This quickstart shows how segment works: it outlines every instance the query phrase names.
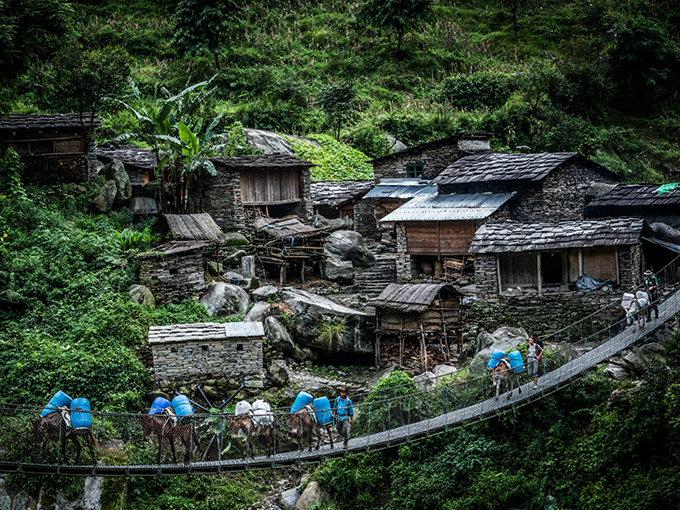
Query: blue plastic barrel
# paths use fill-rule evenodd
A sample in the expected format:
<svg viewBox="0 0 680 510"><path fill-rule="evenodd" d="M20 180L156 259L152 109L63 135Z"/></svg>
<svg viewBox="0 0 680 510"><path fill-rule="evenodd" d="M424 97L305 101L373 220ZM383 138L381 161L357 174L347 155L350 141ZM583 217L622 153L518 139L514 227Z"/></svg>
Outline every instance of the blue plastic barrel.
<svg viewBox="0 0 680 510"><path fill-rule="evenodd" d="M171 402L166 399L162 397L157 397L152 404L148 412L149 415L161 413L165 409L171 406Z"/></svg>
<svg viewBox="0 0 680 510"><path fill-rule="evenodd" d="M315 410L315 414L318 424L325 425L331 422L332 416L330 403L328 398L324 396L313 400L313 405Z"/></svg>
<svg viewBox="0 0 680 510"><path fill-rule="evenodd" d="M72 400L70 407L71 411L71 424L73 428L91 428L92 424L91 409L89 400L85 398L77 398ZM81 411L87 411L85 412L79 412Z"/></svg>
<svg viewBox="0 0 680 510"><path fill-rule="evenodd" d="M492 370L496 368L496 367L505 356L505 352L498 350L494 350L492 353L491 357L487 365L487 369Z"/></svg>
<svg viewBox="0 0 680 510"><path fill-rule="evenodd" d="M306 392L302 391L298 393L298 394L291 408L290 412L293 413L301 409L307 405L313 402L313 396Z"/></svg>
<svg viewBox="0 0 680 510"><path fill-rule="evenodd" d="M65 407L69 408L71 404L72 399L65 393L59 390L52 398L42 411L40 416L43 417L50 413L55 411L59 407Z"/></svg>
<svg viewBox="0 0 680 510"><path fill-rule="evenodd" d="M172 401L172 406L177 417L182 418L194 415L194 409L193 409L189 400L185 395L177 395Z"/></svg>
<svg viewBox="0 0 680 510"><path fill-rule="evenodd" d="M508 353L508 356L510 363L513 372L518 373L524 371L524 364L521 353L518 351L513 351Z"/></svg>

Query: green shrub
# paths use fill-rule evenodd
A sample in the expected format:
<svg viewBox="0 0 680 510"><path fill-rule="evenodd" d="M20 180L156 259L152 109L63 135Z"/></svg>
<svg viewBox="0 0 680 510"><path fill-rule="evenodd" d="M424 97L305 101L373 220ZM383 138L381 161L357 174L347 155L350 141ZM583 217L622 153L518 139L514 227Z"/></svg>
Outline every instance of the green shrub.
<svg viewBox="0 0 680 510"><path fill-rule="evenodd" d="M317 134L312 134L307 136L319 144L318 146L292 138L286 138L293 147L296 156L318 165L311 168L312 181L329 181L355 179L373 179L372 166L365 162L369 159L365 154L342 143L337 141L329 135Z"/></svg>
<svg viewBox="0 0 680 510"><path fill-rule="evenodd" d="M511 79L503 74L482 72L469 75L461 74L450 76L444 79L434 96L438 101L450 102L455 109L475 109L486 108L495 109L503 106L508 99L512 91Z"/></svg>

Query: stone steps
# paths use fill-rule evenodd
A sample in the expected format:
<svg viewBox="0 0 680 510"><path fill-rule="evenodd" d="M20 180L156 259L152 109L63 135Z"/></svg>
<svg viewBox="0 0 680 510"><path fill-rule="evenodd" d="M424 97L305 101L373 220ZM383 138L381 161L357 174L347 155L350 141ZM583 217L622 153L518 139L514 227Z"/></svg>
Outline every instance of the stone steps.
<svg viewBox="0 0 680 510"><path fill-rule="evenodd" d="M365 269L355 274L354 286L356 290L364 293L379 294L388 284L396 282L396 268L394 256L390 255L378 255L376 258L376 263L373 267Z"/></svg>

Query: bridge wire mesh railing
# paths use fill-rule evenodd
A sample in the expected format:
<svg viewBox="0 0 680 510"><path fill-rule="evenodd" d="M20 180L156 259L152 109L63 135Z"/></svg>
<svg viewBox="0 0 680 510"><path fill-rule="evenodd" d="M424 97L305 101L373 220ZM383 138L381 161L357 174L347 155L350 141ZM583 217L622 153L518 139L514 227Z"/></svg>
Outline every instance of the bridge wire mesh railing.
<svg viewBox="0 0 680 510"><path fill-rule="evenodd" d="M302 451L322 444L322 452L329 452L331 439L336 449L342 450L342 441L332 423L324 427L300 427L300 418L291 419L289 408L274 409L268 419L273 422L269 427L244 419L239 423L226 413L206 413L180 419L158 415L91 412L92 428L73 429L68 422L68 415L56 412L40 419L42 408L24 405L0 404L0 464L67 466L89 466L94 474L100 466L157 466L160 474L163 466L184 465L187 472L206 464L213 464L217 473L224 464L238 463L248 467L252 455L259 458L272 454L272 467L281 453L293 458ZM438 378L431 388L420 392L412 383L354 397L354 423L350 430L352 447L369 449L375 445L389 446L392 440L401 441L443 431L463 421L480 420L487 416L496 391L488 374L482 366L480 375L459 380L455 374ZM594 349L606 346L603 359L616 353L622 347L606 343L626 331L635 336L637 325L626 326L626 319L618 303L612 303L575 323L546 336L546 352L541 361L540 375L566 379L583 371L572 362ZM680 256L656 274L666 299L661 299L661 310L668 318L679 309L678 292L670 294L680 284ZM518 384L529 382L525 371L518 375ZM617 317L608 324L595 317ZM536 392L527 385L523 389L540 396L541 385ZM292 434L294 427L303 430L301 434ZM464 416L452 417L459 410Z"/></svg>

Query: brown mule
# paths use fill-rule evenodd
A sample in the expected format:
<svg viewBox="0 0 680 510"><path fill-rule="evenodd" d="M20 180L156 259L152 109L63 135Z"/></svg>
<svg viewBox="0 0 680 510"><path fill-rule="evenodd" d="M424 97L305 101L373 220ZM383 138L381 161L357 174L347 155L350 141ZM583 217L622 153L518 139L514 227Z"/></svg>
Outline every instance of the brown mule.
<svg viewBox="0 0 680 510"><path fill-rule="evenodd" d="M65 408L58 408L57 410L35 420L32 429L36 450L41 450L43 462L46 460L47 451L49 446L52 441L61 441L62 458L66 459L66 440L71 440L76 448L76 456L75 463L79 464L82 448L78 437L83 437L92 457L93 463L95 460L95 452L98 448L98 444L91 428L83 428L73 429L70 424L70 411Z"/></svg>
<svg viewBox="0 0 680 510"><path fill-rule="evenodd" d="M278 418L269 412L271 424L267 425L263 425L258 423L254 416L252 410L248 412L238 416L229 418L230 422L230 429L233 440L238 437L239 432L243 432L246 438L245 446L242 454L245 459L249 446L251 453L251 457L254 457L253 444L253 438L262 437L266 439L268 444L267 457L272 455L274 448L274 439L276 427L278 426Z"/></svg>
<svg viewBox="0 0 680 510"><path fill-rule="evenodd" d="M306 435L309 439L309 451L312 451L312 433L316 432L317 440L316 450L319 450L322 438L322 429L325 429L330 440L330 448L332 449L334 446L332 437L331 424L321 425L313 418L309 407L304 407L293 413L289 413L289 424L291 428L292 435L300 441L300 450L304 450L304 439Z"/></svg>
<svg viewBox="0 0 680 510"><path fill-rule="evenodd" d="M148 415L143 415L141 419L141 425L143 433L142 441L147 441L151 435L154 435L159 446L158 457L158 463L161 463L162 446L165 441L170 445L173 461L176 464L175 440L179 439L182 443L185 449L185 463L189 463L191 458L191 447L192 439L199 452L203 452L203 448L193 425L194 424L180 425L178 418L167 408L160 413Z"/></svg>

